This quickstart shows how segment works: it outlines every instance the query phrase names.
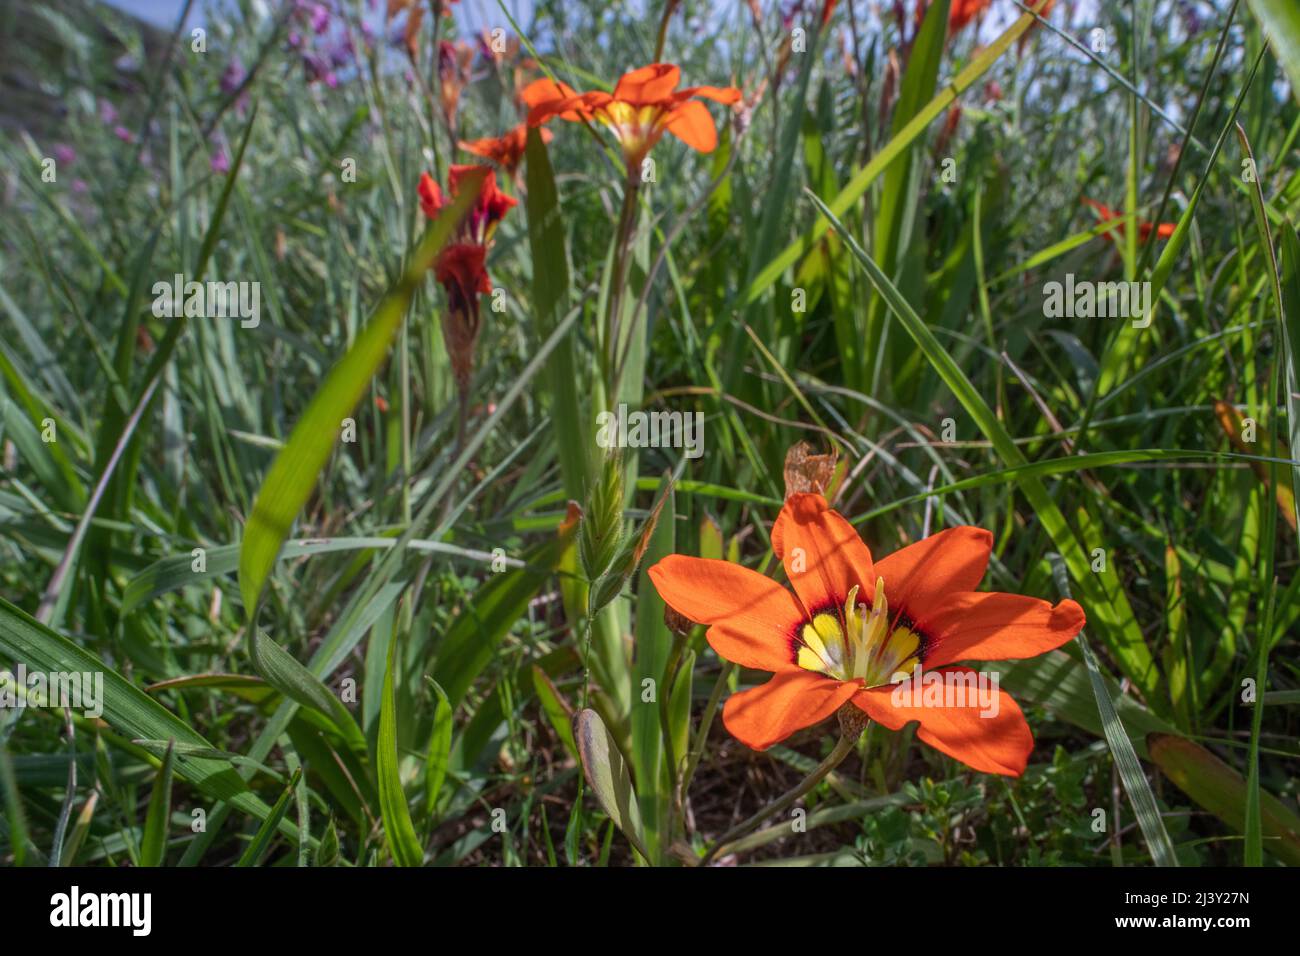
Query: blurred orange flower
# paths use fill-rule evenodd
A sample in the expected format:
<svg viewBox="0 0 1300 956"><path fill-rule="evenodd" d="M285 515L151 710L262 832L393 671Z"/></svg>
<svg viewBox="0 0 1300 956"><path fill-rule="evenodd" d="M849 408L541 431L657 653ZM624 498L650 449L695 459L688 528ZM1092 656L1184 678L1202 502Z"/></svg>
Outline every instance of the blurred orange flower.
<svg viewBox="0 0 1300 956"><path fill-rule="evenodd" d="M566 84L548 78L537 80L523 90L521 96L529 107L528 124L536 127L556 116L574 122L596 119L610 129L621 145L629 168L637 166L666 130L697 151L707 153L717 148L716 126L706 107L695 96L730 105L741 100L740 89L699 86L677 90L681 71L676 65L657 63L623 74L612 94L599 91L580 94Z"/></svg>
<svg viewBox="0 0 1300 956"><path fill-rule="evenodd" d="M528 124L520 124L501 136L460 142L459 147L463 150L494 162L513 175L521 162L526 147ZM553 137L550 131L543 129L541 135L544 142L549 142Z"/></svg>
<svg viewBox="0 0 1300 956"><path fill-rule="evenodd" d="M992 0L953 0L949 13L949 33L954 33L962 29L990 6Z"/></svg>
<svg viewBox="0 0 1300 956"><path fill-rule="evenodd" d="M952 0L949 15L949 34L955 33L961 30L991 6L992 0ZM1056 0L1040 0L1042 8L1037 11L1039 16L1046 17L1052 9ZM1025 0L1025 4L1031 8L1035 7L1034 0Z"/></svg>
<svg viewBox="0 0 1300 956"><path fill-rule="evenodd" d="M1149 222L1139 221L1138 225L1140 240L1146 242L1154 229L1158 238L1166 239L1173 235L1176 228L1176 223L1161 223L1157 225ZM1102 223L1123 218L1123 214L1097 201L1084 197L1082 202L1096 210ZM1113 230L1107 230L1107 235L1116 234L1123 237L1125 228L1123 223L1119 223Z"/></svg>
<svg viewBox="0 0 1300 956"><path fill-rule="evenodd" d="M1086 623L1083 609L1071 599L1055 605L1024 595L976 591L991 556L992 534L976 527L952 527L875 561L856 531L819 493L795 493L788 498L772 529L772 547L784 565L794 593L759 572L725 561L670 555L649 569L650 578L667 605L690 620L708 625L707 639L717 654L743 667L773 672L771 681L728 698L723 713L724 724L735 737L754 749L765 749L853 704L876 722L895 730L917 720L919 739L978 771L1015 776L1022 774L1033 746L1032 734L1016 702L993 684L993 695L977 704L945 694L920 696L910 684L927 687L936 676L947 685L975 686L981 675L956 661L1019 659L1046 653L1074 637Z"/></svg>

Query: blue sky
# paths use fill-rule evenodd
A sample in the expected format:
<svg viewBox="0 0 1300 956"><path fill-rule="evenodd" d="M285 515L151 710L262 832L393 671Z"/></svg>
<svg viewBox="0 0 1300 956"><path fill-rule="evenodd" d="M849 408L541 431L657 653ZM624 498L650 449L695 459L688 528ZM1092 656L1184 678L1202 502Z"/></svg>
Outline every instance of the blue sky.
<svg viewBox="0 0 1300 956"><path fill-rule="evenodd" d="M101 0L110 5L129 12L142 19L160 26L172 27L184 4L184 0ZM476 27L488 22L495 23L499 20L499 7L496 0L464 0L456 7L456 15L463 25ZM527 18L532 7L532 0L507 0L507 5L514 16ZM195 0L190 20L196 24L203 24L206 0ZM382 14L383 3L379 5Z"/></svg>
<svg viewBox="0 0 1300 956"><path fill-rule="evenodd" d="M104 0L110 5L127 11L149 22L159 25L174 25L175 19L183 5L181 0Z"/></svg>

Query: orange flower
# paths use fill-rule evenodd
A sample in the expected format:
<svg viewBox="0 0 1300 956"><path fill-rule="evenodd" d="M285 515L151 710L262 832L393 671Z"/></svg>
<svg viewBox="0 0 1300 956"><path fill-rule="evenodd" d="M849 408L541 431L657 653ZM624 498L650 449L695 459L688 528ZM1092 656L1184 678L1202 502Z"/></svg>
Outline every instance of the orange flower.
<svg viewBox="0 0 1300 956"><path fill-rule="evenodd" d="M949 32L954 33L958 32L989 7L993 0L953 0L949 14Z"/></svg>
<svg viewBox="0 0 1300 956"><path fill-rule="evenodd" d="M708 153L717 147L717 135L715 125L706 107L693 97L701 97L730 105L741 99L739 89L702 86L676 90L681 72L676 65L656 63L624 74L619 80L612 95L601 91L579 94L566 84L547 78L535 81L522 91L521 97L530 108L527 125L537 126L556 116L569 121L598 120L611 130L622 146L629 168L637 166L666 130L697 151Z"/></svg>
<svg viewBox="0 0 1300 956"><path fill-rule="evenodd" d="M438 57L439 91L442 110L449 126L454 127L462 93L471 80L471 70L474 53L473 47L462 41L454 43L443 39L438 45Z"/></svg>
<svg viewBox="0 0 1300 956"><path fill-rule="evenodd" d="M520 124L499 137L460 142L459 146L462 150L494 162L513 175L521 162L526 147L528 124ZM543 129L541 135L544 142L549 142L553 137L550 131Z"/></svg>
<svg viewBox="0 0 1300 956"><path fill-rule="evenodd" d="M773 528L772 543L794 588L794 593L762 574L724 561L670 555L648 570L665 603L691 620L709 625L706 638L719 655L742 666L774 673L771 681L729 697L723 712L724 724L735 737L754 749L766 749L851 703L875 721L895 731L916 720L920 739L978 771L1016 776L1023 772L1033 745L1031 732L1016 702L1000 689L979 703L976 693L952 694L953 685L975 686L981 675L957 661L1017 659L1043 654L1076 636L1086 621L1081 607L1069 599L1056 604L1016 594L976 591L991 554L992 534L975 527L953 527L875 561L853 527L817 493L790 495ZM936 679L944 684L937 696L926 690Z"/></svg>
<svg viewBox="0 0 1300 956"><path fill-rule="evenodd" d="M984 12L991 4L993 0L953 0L949 15L949 33L953 34L959 31ZM1052 9L1056 0L1040 0L1042 6L1037 12L1040 17L1046 17ZM1035 5L1033 0L1026 0L1026 5L1033 9Z"/></svg>
<svg viewBox="0 0 1300 956"><path fill-rule="evenodd" d="M1149 222L1139 221L1138 226L1141 241L1146 242L1154 229L1158 238L1166 239L1172 236L1176 228L1176 223L1161 223L1157 225ZM1097 201L1084 197L1081 202L1092 207L1097 211L1102 222L1123 218L1123 214ZM1120 236L1124 235L1125 224L1121 223L1112 230L1108 230L1106 234L1116 233Z"/></svg>

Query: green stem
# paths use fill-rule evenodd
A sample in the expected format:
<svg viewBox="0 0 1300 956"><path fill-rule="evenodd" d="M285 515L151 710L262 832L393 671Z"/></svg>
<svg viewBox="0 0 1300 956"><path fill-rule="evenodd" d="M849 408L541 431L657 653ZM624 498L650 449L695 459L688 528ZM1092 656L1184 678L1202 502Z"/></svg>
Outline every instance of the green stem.
<svg viewBox="0 0 1300 956"><path fill-rule="evenodd" d="M409 527L412 515L410 494L411 482L411 414L410 403L411 399L410 378L410 321L404 321L402 325L399 352L400 357L401 403L401 459L402 477L401 498L403 527Z"/></svg>
<svg viewBox="0 0 1300 956"><path fill-rule="evenodd" d="M631 237L636 219L636 207L639 188L639 170L629 166L623 190L623 201L618 224L608 299L609 306L606 319L607 339L603 360L608 391L608 399L617 402L620 374L618 365L624 285L627 271L627 261Z"/></svg>

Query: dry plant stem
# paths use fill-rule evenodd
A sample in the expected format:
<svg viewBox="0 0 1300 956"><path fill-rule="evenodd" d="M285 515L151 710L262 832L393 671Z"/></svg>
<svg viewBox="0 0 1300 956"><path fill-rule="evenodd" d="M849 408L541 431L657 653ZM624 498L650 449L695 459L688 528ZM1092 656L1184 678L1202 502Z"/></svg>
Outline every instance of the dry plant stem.
<svg viewBox="0 0 1300 956"><path fill-rule="evenodd" d="M832 771L853 751L862 732L862 727L841 734L832 752L799 784L743 822L725 833L703 857L700 865L707 865L715 858L724 854L729 845L756 829L768 818L787 809L809 792Z"/></svg>

